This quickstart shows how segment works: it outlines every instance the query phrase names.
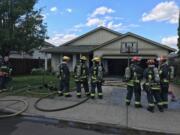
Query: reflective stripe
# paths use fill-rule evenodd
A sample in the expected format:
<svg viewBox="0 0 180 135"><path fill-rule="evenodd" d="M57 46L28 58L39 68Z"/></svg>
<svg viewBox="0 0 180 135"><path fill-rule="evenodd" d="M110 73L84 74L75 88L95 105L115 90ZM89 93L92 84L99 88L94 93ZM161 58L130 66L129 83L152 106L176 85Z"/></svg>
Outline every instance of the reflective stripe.
<svg viewBox="0 0 180 135"><path fill-rule="evenodd" d="M96 95L92 93L91 92L91 96L95 97L94 96Z"/></svg>
<svg viewBox="0 0 180 135"><path fill-rule="evenodd" d="M158 105L163 105L163 103L161 102L159 102Z"/></svg>
<svg viewBox="0 0 180 135"><path fill-rule="evenodd" d="M58 91L58 94L62 94L62 91Z"/></svg>
<svg viewBox="0 0 180 135"><path fill-rule="evenodd" d="M149 106L154 107L156 105L152 104L148 104Z"/></svg>
<svg viewBox="0 0 180 135"><path fill-rule="evenodd" d="M78 96L79 96L82 94L80 93L75 94Z"/></svg>
<svg viewBox="0 0 180 135"><path fill-rule="evenodd" d="M92 76L92 79L97 80L95 79L97 78Z"/></svg>
<svg viewBox="0 0 180 135"><path fill-rule="evenodd" d="M126 99L125 101L126 103L130 103L130 100Z"/></svg>
<svg viewBox="0 0 180 135"><path fill-rule="evenodd" d="M165 79L162 81L168 83L170 81L166 79Z"/></svg>
<svg viewBox="0 0 180 135"><path fill-rule="evenodd" d="M136 105L140 105L141 103L136 101L135 104Z"/></svg>
<svg viewBox="0 0 180 135"><path fill-rule="evenodd" d="M134 86L134 84L126 84L129 86Z"/></svg>
<svg viewBox="0 0 180 135"><path fill-rule="evenodd" d="M69 93L64 93L65 96L69 95Z"/></svg>
<svg viewBox="0 0 180 135"><path fill-rule="evenodd" d="M102 93L98 93L98 96L102 96L103 94Z"/></svg>
<svg viewBox="0 0 180 135"><path fill-rule="evenodd" d="M91 93L87 92L85 94L87 95Z"/></svg>
<svg viewBox="0 0 180 135"><path fill-rule="evenodd" d="M160 90L160 87L153 87L150 89L155 90Z"/></svg>
<svg viewBox="0 0 180 135"><path fill-rule="evenodd" d="M133 82L140 83L140 80L136 80Z"/></svg>
<svg viewBox="0 0 180 135"><path fill-rule="evenodd" d="M162 104L167 105L169 103L167 102L162 102Z"/></svg>

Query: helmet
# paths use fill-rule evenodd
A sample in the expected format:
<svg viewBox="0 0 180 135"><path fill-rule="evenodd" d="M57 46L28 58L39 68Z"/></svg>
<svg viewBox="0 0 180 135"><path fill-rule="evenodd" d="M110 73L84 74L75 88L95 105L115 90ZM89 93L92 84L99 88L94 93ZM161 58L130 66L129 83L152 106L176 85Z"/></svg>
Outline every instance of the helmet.
<svg viewBox="0 0 180 135"><path fill-rule="evenodd" d="M94 57L92 60L92 61L99 62L101 61L100 57Z"/></svg>
<svg viewBox="0 0 180 135"><path fill-rule="evenodd" d="M80 60L86 61L87 60L86 56L82 56L81 55Z"/></svg>
<svg viewBox="0 0 180 135"><path fill-rule="evenodd" d="M135 57L132 57L131 61L134 62L138 62L142 59L138 56L133 56Z"/></svg>
<svg viewBox="0 0 180 135"><path fill-rule="evenodd" d="M71 58L67 56L63 56L63 60L65 61L69 61L70 59Z"/></svg>
<svg viewBox="0 0 180 135"><path fill-rule="evenodd" d="M154 59L149 59L148 61L147 59L147 64L152 65L156 64L155 63Z"/></svg>

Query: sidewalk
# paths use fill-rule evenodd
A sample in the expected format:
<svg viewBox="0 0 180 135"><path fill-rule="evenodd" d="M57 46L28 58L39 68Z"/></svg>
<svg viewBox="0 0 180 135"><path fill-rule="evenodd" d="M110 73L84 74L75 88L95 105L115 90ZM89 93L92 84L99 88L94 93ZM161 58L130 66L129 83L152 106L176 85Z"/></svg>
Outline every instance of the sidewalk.
<svg viewBox="0 0 180 135"><path fill-rule="evenodd" d="M100 124L113 125L117 127L126 127L144 130L162 132L169 133L173 133L180 134L180 99L176 102L170 102L169 109L163 113L161 113L157 110L153 113L149 113L146 109L147 104L146 100L146 96L144 92L142 94L142 99L144 108L140 109L135 109L133 105L127 108L126 108L124 99L126 94L126 90L122 88L105 86L103 87L104 93L104 99L102 100L97 99L93 100L89 100L85 103L81 105L71 109L59 112L41 112L37 110L33 107L34 103L37 99L36 98L20 97L7 97L4 99L23 99L28 101L30 105L25 115L36 116L41 116L49 118L54 118L60 120L65 120L85 123L92 124ZM78 102L82 100L75 97L75 93L73 93L73 98L56 97L53 99L46 99L41 102L39 106L47 108L56 108L68 106ZM0 103L0 107L5 106L9 109L18 109L22 108L21 103L14 104L5 102L7 103Z"/></svg>

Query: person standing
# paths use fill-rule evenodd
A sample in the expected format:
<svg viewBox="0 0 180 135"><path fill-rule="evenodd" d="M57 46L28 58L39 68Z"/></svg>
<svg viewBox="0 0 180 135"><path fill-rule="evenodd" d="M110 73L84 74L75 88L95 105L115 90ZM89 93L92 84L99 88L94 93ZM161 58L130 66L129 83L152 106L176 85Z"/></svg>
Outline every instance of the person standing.
<svg viewBox="0 0 180 135"><path fill-rule="evenodd" d="M67 56L63 56L63 58L62 62L59 66L59 71L58 75L59 79L59 87L58 92L59 96L63 96L63 93L65 97L71 97L71 94L69 93L70 89L69 91L70 77L70 73L68 65L68 63L70 60L71 59Z"/></svg>
<svg viewBox="0 0 180 135"><path fill-rule="evenodd" d="M95 92L96 94L95 90L97 87L98 96L101 100L103 97L102 89L103 77L104 71L103 67L101 63L101 59L99 57L95 57L91 60L93 61L93 65L91 69L91 98L94 99L95 97Z"/></svg>
<svg viewBox="0 0 180 135"><path fill-rule="evenodd" d="M160 80L160 79L159 75L158 70L155 66L155 62L154 59L149 59L147 62L148 66L145 70L144 75L144 77L146 81L144 85L144 88L147 94L148 106L147 110L151 112L154 112L155 104L156 103L158 108L160 112L163 112L164 111L161 97ZM155 102L154 100L155 98Z"/></svg>
<svg viewBox="0 0 180 135"><path fill-rule="evenodd" d="M161 95L163 106L166 110L168 107L168 97L169 83L170 79L173 79L174 73L173 74L173 70L172 68L174 67L170 67L167 62L167 58L164 56L162 56L161 58L160 56L159 63L160 61L159 65L160 63L159 69L160 81L161 91Z"/></svg>
<svg viewBox="0 0 180 135"><path fill-rule="evenodd" d="M131 63L130 67L127 67L126 70L125 74L125 78L127 82L127 92L126 101L126 105L129 106L132 98L134 92L135 100L135 106L136 108L140 108L142 107L141 102L141 80L143 76L143 69L139 66L140 58L141 57L135 56L131 59Z"/></svg>
<svg viewBox="0 0 180 135"><path fill-rule="evenodd" d="M1 63L0 68L0 90L3 91L7 90L7 85L10 80L10 77L12 70L11 66L9 62L9 57L8 59L7 55Z"/></svg>
<svg viewBox="0 0 180 135"><path fill-rule="evenodd" d="M74 69L74 76L76 84L76 89L77 93L76 93L78 98L81 98L81 93L82 95L81 90L81 85L83 85L85 92L86 96L89 96L90 95L89 90L88 79L89 75L89 71L86 61L87 63L87 58L85 56L81 56L80 59L80 63L77 63Z"/></svg>

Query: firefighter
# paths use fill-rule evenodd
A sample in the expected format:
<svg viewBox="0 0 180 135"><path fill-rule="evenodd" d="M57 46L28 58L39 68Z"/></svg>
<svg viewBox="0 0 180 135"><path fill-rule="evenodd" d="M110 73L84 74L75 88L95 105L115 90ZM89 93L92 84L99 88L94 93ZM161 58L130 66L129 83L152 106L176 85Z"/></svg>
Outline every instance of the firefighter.
<svg viewBox="0 0 180 135"><path fill-rule="evenodd" d="M9 58L7 57L6 56L2 62L1 61L0 70L0 90L3 91L7 90L7 85L10 80L11 80L10 76L12 71L12 69L9 62Z"/></svg>
<svg viewBox="0 0 180 135"><path fill-rule="evenodd" d="M130 67L128 67L126 68L125 77L127 82L128 80L127 85L127 92L126 101L126 105L129 106L132 98L134 92L135 100L135 106L136 108L140 108L142 107L141 102L141 80L143 76L143 69L139 66L140 58L141 57L135 56L131 59L131 63Z"/></svg>
<svg viewBox="0 0 180 135"><path fill-rule="evenodd" d="M164 110L162 105L161 94L160 96L161 92L160 86L159 82L160 84L160 79L159 75L158 70L155 66L155 62L154 59L149 59L147 62L148 66L145 70L144 75L144 79L145 77L146 81L144 85L144 88L147 94L148 106L147 110L153 113L154 112L155 104L156 103L158 108L160 112L163 112ZM154 100L155 98L155 102Z"/></svg>
<svg viewBox="0 0 180 135"><path fill-rule="evenodd" d="M103 98L102 88L103 78L104 71L103 67L101 63L101 59L99 57L95 57L91 60L93 61L93 65L90 72L91 72L91 98L94 99L95 97L95 90L97 86L98 97L101 99Z"/></svg>
<svg viewBox="0 0 180 135"><path fill-rule="evenodd" d="M89 90L88 79L89 71L88 67L86 63L87 62L87 58L85 56L81 56L80 59L80 63L77 63L74 70L74 76L76 84L77 96L79 98L81 98L81 85L83 85L85 92L86 96L89 96L90 95Z"/></svg>
<svg viewBox="0 0 180 135"><path fill-rule="evenodd" d="M168 107L168 96L169 82L171 78L172 80L174 75L173 70L174 72L173 67L170 67L167 62L167 58L164 56L162 56L161 58L160 56L159 63L160 61L159 65L160 63L159 69L160 81L161 91L161 95L163 106L166 110Z"/></svg>
<svg viewBox="0 0 180 135"><path fill-rule="evenodd" d="M62 62L59 66L59 71L58 76L60 81L59 84L59 88L58 92L59 96L63 96L63 93L65 97L71 97L71 94L69 92L69 87L70 77L70 73L68 65L67 65L70 60L71 59L67 56L63 56L63 58Z"/></svg>

